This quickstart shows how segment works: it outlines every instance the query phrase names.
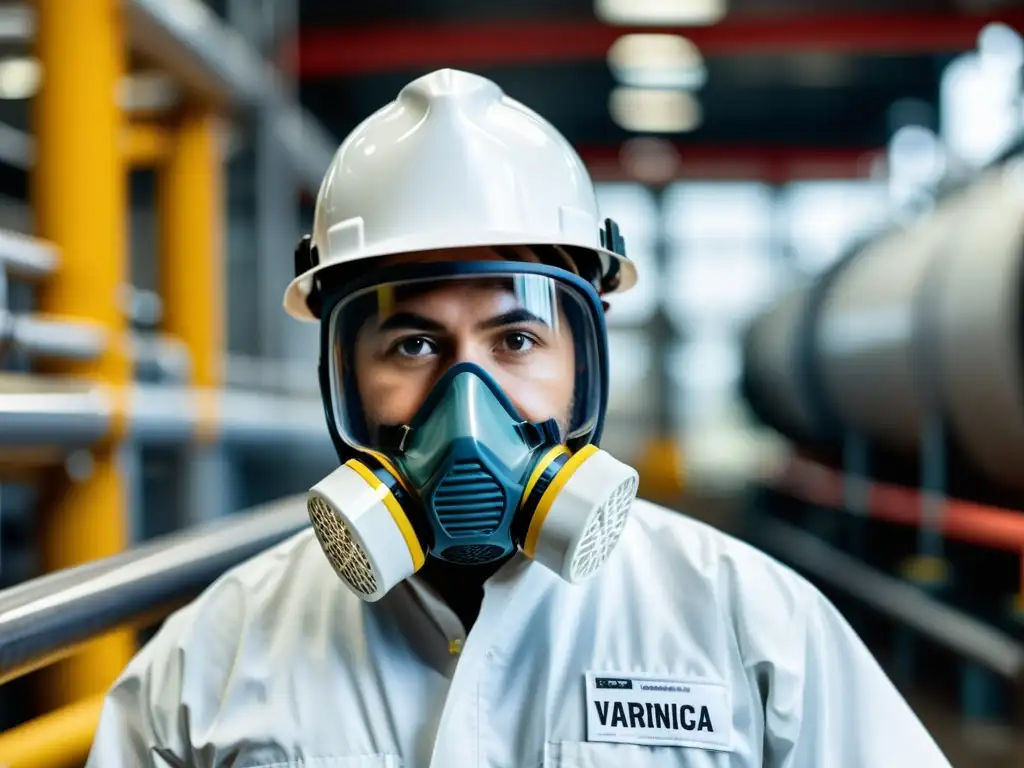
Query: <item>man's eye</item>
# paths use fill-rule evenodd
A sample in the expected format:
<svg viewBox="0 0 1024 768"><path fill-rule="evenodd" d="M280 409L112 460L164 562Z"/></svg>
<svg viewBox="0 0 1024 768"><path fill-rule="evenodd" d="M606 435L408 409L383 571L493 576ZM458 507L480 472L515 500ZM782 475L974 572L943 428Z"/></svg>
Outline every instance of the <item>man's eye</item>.
<svg viewBox="0 0 1024 768"><path fill-rule="evenodd" d="M436 349L432 341L424 337L411 337L400 340L395 346L396 351L401 355L405 357L423 357L433 353Z"/></svg>
<svg viewBox="0 0 1024 768"><path fill-rule="evenodd" d="M503 342L508 351L515 352L524 352L532 349L535 343L533 338L526 334L521 332L513 332L505 336Z"/></svg>

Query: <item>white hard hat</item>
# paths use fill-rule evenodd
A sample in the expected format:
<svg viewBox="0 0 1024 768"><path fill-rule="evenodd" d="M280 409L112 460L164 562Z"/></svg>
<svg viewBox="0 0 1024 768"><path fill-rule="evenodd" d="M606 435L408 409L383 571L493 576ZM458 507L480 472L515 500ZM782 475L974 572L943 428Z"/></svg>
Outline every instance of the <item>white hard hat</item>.
<svg viewBox="0 0 1024 768"><path fill-rule="evenodd" d="M599 258L603 293L627 290L636 283L635 267L625 256L624 242L613 221L601 219L591 178L576 151L550 123L507 95L492 80L447 68L424 76L405 86L395 100L365 120L343 141L326 174L317 197L312 237L306 240L304 255L296 254L296 276L285 293L284 307L296 319L316 320L316 313L309 306L318 273L335 266L386 255L473 246L549 245L583 249Z"/></svg>

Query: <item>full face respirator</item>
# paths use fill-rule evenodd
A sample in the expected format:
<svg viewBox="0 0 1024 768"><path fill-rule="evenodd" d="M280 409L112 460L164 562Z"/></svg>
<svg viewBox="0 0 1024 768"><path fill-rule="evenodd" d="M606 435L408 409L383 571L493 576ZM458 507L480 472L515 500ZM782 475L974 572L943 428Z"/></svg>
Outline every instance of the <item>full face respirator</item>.
<svg viewBox="0 0 1024 768"><path fill-rule="evenodd" d="M309 491L308 510L318 540L339 577L362 599L375 602L422 567L427 557L467 566L498 562L519 550L571 582L583 581L601 568L619 540L637 492L638 473L597 447L607 402L607 353L602 306L593 286L568 272L541 264L510 262L458 262L389 267L361 280L324 289L320 379L328 425L343 464Z"/></svg>

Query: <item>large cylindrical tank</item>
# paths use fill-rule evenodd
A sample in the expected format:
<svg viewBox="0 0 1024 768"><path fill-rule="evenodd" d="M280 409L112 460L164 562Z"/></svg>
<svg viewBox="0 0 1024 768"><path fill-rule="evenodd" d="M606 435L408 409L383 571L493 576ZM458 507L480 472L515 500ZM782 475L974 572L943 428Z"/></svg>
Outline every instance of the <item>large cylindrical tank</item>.
<svg viewBox="0 0 1024 768"><path fill-rule="evenodd" d="M934 384L952 433L964 452L982 473L1007 488L1024 489L1024 344L1022 323L1024 304L1024 160L1016 159L986 173L971 189L967 205L962 206L939 258L932 265L919 335L926 381Z"/></svg>
<svg viewBox="0 0 1024 768"><path fill-rule="evenodd" d="M911 451L919 444L925 409L920 390L920 373L915 346L919 323L919 299L930 265L941 253L962 207L957 193L945 202L938 211L867 245L857 256L849 261L827 288L814 332L815 356L824 391L823 395L833 406L841 422L893 450Z"/></svg>
<svg viewBox="0 0 1024 768"><path fill-rule="evenodd" d="M810 286L805 284L792 289L749 326L743 340L743 366L742 387L744 395L757 417L766 424L781 433L799 441L813 441L819 439L819 429L802 374L799 347L796 340L807 313Z"/></svg>
<svg viewBox="0 0 1024 768"><path fill-rule="evenodd" d="M746 390L760 417L794 440L829 433L822 421L826 416L888 449L909 453L919 449L925 416L934 413L944 418L960 451L983 475L1005 487L1024 489L1024 175L1023 163L1014 159L981 175L975 182L947 195L930 215L871 241L806 292L797 292L783 299L757 319L749 332L745 349ZM810 339L811 355L801 357L785 339Z"/></svg>

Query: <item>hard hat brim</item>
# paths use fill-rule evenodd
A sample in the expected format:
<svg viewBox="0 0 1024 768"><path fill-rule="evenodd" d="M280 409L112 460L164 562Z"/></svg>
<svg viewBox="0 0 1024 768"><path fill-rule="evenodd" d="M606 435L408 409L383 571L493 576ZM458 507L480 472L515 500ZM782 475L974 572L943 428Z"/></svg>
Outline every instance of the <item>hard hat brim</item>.
<svg viewBox="0 0 1024 768"><path fill-rule="evenodd" d="M480 237L460 237L458 245L453 245L451 237L438 237L435 242L422 236L403 238L381 242L356 254L340 259L325 261L308 270L291 281L286 290L283 303L284 309L294 319L306 322L318 322L320 318L310 310L307 300L314 281L320 274L334 268L353 265L358 262L382 257L435 250L493 246L529 246L538 244L536 238L526 238L519 234L509 234L505 236L492 232ZM618 285L612 290L607 291L605 295L625 292L635 286L637 279L636 268L632 261L608 249L582 244L577 241L557 241L545 240L544 244L586 249L598 255L602 263L603 274L607 274L614 262L618 267Z"/></svg>

